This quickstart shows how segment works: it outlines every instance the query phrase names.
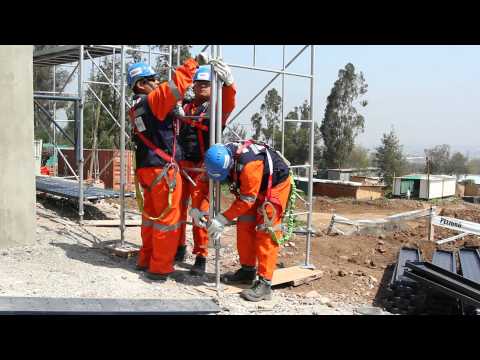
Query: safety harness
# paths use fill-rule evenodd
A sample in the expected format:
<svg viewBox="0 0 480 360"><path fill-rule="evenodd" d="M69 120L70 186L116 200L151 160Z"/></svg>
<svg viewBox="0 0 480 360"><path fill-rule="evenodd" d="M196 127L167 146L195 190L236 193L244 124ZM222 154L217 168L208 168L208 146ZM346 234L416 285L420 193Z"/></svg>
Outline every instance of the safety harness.
<svg viewBox="0 0 480 360"><path fill-rule="evenodd" d="M282 154L268 146L268 144L251 140L246 140L238 148L234 156L234 162L233 183L230 190L237 196L241 198L241 194L239 193L238 176L239 169L238 160L241 154L252 145L256 145L264 148L269 167L269 173L265 198L258 209L259 213L263 216L263 224L257 225L256 230L268 232L270 235L272 240L276 242L280 245L289 239L294 230L295 220L292 215L297 193L296 190L291 170L289 172L292 185L289 196L287 209L285 213L288 218L286 235L281 224L274 226L273 224L277 214L277 207L281 208L280 200L276 197L272 196L273 172L273 163L270 151L275 151L288 166L289 162L283 156ZM278 239L274 231L280 231L284 232L284 236L282 238ZM267 208L269 205L272 209L272 217L268 216Z"/></svg>
<svg viewBox="0 0 480 360"><path fill-rule="evenodd" d="M193 119L186 115L182 116L177 114L177 118L187 125L196 128L200 151L201 157L203 160L206 148L202 131L208 133L209 127L201 122L205 119L204 118L208 112L209 103L207 102L202 104L192 116L199 117ZM189 103L184 106L183 110L184 114L189 114L191 111L194 104L193 103Z"/></svg>
<svg viewBox="0 0 480 360"><path fill-rule="evenodd" d="M157 146L144 135L140 130L146 130L141 116L136 117L135 107L132 107L129 111L129 115L132 125L133 132L144 144L158 156L163 159L166 163L161 172L152 182L148 187L144 188L144 191L151 191L164 177L169 189L168 200L167 206L158 217L152 217L145 212L144 207L144 199L138 181L136 174L135 177L135 184L137 204L141 213L150 220L155 221L159 220L165 216L171 208L172 204L173 192L176 186L176 176L179 170L179 165L175 162L176 146L176 135L178 128L178 124L174 121L173 128L174 135L173 140L173 148L172 155L170 155ZM172 179L169 179L168 172L171 168L174 169Z"/></svg>

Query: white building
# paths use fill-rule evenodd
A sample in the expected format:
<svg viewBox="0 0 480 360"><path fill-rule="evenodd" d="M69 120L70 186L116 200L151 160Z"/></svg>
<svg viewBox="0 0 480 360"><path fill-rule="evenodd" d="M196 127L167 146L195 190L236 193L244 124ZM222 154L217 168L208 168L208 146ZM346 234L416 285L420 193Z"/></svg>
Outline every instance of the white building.
<svg viewBox="0 0 480 360"><path fill-rule="evenodd" d="M414 174L395 178L394 177L393 186L393 195L398 196L405 196L410 189L411 198L429 199L449 197L455 195L456 187L456 176L440 175L430 175L429 177L425 174Z"/></svg>

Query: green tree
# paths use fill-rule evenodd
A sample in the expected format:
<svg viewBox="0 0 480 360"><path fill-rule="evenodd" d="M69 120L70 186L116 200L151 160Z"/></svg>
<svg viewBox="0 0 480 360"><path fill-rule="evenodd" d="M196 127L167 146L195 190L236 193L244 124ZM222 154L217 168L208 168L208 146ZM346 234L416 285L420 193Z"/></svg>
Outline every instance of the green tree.
<svg viewBox="0 0 480 360"><path fill-rule="evenodd" d="M449 172L450 152L450 146L446 144L442 145L438 145L432 148L425 149L425 153L426 157L428 157L430 165L430 174L440 174ZM425 168L425 172L429 171Z"/></svg>
<svg viewBox="0 0 480 360"><path fill-rule="evenodd" d="M459 175L463 175L468 174L468 168L467 164L468 162L468 158L463 155L463 154L459 152L455 152L451 157L448 162L447 169L447 173L452 174Z"/></svg>
<svg viewBox="0 0 480 360"><path fill-rule="evenodd" d="M346 167L359 168L365 168L369 167L370 163L370 158L368 149L361 147L363 146L355 145L353 148L346 161L345 164Z"/></svg>
<svg viewBox="0 0 480 360"><path fill-rule="evenodd" d="M468 174L480 174L480 158L472 158L474 159L470 159L467 164Z"/></svg>
<svg viewBox="0 0 480 360"><path fill-rule="evenodd" d="M306 164L309 159L310 129L312 124L305 122L300 123L294 122L285 122L284 131L285 157L290 160L292 164ZM286 119L303 120L310 120L310 105L306 99L300 106L296 106L287 114ZM315 123L314 148L314 161L317 162L321 153L321 149L318 143L320 142L321 136L320 129L317 123Z"/></svg>
<svg viewBox="0 0 480 360"><path fill-rule="evenodd" d="M267 92L264 103L260 106L260 112L262 116L266 122L266 127L262 128L262 134L265 142L269 144L274 147L279 147L281 139L277 136L280 132L279 126L280 122L280 116L282 99L278 92L275 88L273 88Z"/></svg>
<svg viewBox="0 0 480 360"><path fill-rule="evenodd" d="M398 138L393 129L388 134L384 133L381 141L381 145L376 148L375 156L376 164L380 169L381 175L388 186L391 186L393 180L393 176L399 176L403 175L406 167L406 160L403 154L403 151Z"/></svg>
<svg viewBox="0 0 480 360"><path fill-rule="evenodd" d="M327 100L327 104L323 121L320 128L325 146L323 154L325 162L328 167L340 168L344 165L353 148L355 139L358 134L364 130L364 117L357 112L355 101L366 94L368 85L366 83L362 72L356 74L354 64L348 63L345 68L340 70L336 81ZM367 104L367 100L360 101L360 106L365 107Z"/></svg>
<svg viewBox="0 0 480 360"><path fill-rule="evenodd" d="M256 140L260 140L261 135L262 123L263 117L257 112L251 117L251 121L253 129L254 129L254 133L252 136L252 138Z"/></svg>

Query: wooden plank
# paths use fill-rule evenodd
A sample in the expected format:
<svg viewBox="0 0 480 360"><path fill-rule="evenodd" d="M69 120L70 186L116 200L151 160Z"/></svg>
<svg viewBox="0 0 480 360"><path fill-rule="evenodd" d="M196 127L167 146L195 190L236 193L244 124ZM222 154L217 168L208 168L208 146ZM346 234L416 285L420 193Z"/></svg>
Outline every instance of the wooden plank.
<svg viewBox="0 0 480 360"><path fill-rule="evenodd" d="M120 226L120 220L118 219L114 219L112 220L85 220L84 223L85 226L106 227L116 227ZM128 226L141 226L141 219L137 219L139 220L125 220L125 225Z"/></svg>
<svg viewBox="0 0 480 360"><path fill-rule="evenodd" d="M272 282L272 286L289 283L293 283L294 287L306 282L307 281L311 281L320 277L324 273L320 270L315 270L303 268L300 266L294 266L292 267L278 269L274 272Z"/></svg>

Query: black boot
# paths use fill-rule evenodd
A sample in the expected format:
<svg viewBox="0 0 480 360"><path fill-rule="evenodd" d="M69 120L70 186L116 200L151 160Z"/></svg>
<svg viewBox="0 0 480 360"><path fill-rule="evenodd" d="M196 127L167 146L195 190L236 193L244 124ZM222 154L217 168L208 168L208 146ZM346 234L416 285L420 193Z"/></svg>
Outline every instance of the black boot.
<svg viewBox="0 0 480 360"><path fill-rule="evenodd" d="M190 270L190 274L196 276L202 276L205 274L206 270L206 258L202 256L198 255L197 254L195 262L193 266Z"/></svg>
<svg viewBox="0 0 480 360"><path fill-rule="evenodd" d="M186 245L182 245L178 247L177 250L175 257L175 261L178 262L184 262L186 255Z"/></svg>
<svg viewBox="0 0 480 360"><path fill-rule="evenodd" d="M234 273L228 273L222 276L222 281L225 283L241 283L250 284L255 280L256 274L256 268L254 267L246 266L242 266L241 268Z"/></svg>
<svg viewBox="0 0 480 360"><path fill-rule="evenodd" d="M146 273L146 277L151 280L156 281L163 282L169 280L174 280L178 282L184 281L185 277L182 273L174 272L167 274L154 273L147 271Z"/></svg>
<svg viewBox="0 0 480 360"><path fill-rule="evenodd" d="M255 302L263 300L271 300L272 297L271 282L259 276L259 280L255 281L254 285L249 289L247 289L241 292L240 296L249 301L253 301Z"/></svg>
<svg viewBox="0 0 480 360"><path fill-rule="evenodd" d="M137 264L135 267L135 270L140 271L146 271L148 270L148 266L141 266Z"/></svg>

